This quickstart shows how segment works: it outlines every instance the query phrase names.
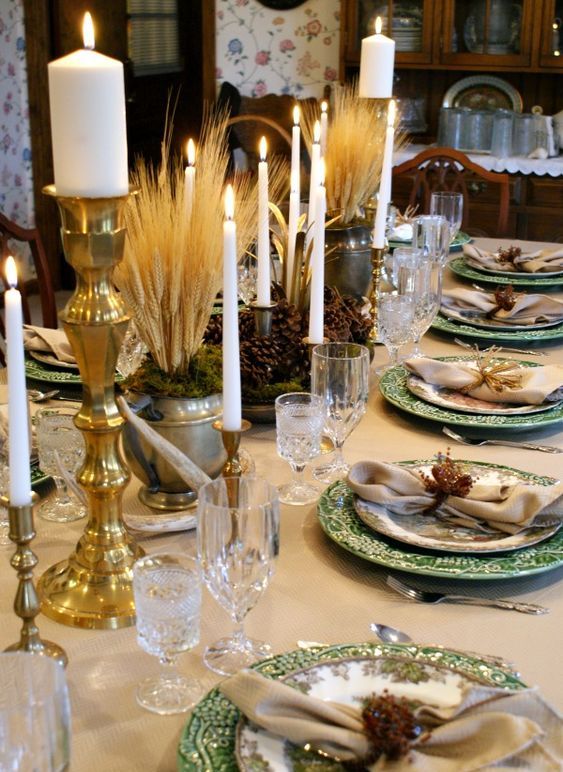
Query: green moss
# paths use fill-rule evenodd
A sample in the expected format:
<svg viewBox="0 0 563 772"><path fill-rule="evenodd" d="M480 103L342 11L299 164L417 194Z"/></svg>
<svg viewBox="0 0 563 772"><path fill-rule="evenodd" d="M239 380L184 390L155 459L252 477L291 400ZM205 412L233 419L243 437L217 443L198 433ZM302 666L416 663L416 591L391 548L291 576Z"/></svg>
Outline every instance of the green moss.
<svg viewBox="0 0 563 772"><path fill-rule="evenodd" d="M195 356L191 360L187 373L171 375L162 370L152 359L148 358L137 370L123 382L122 387L133 391L154 395L187 398L198 398L221 392L222 388L222 352L219 346L202 346Z"/></svg>
<svg viewBox="0 0 563 772"><path fill-rule="evenodd" d="M288 392L303 391L303 384L298 379L286 382L281 382L269 384L262 387L246 388L243 383L242 392L243 402L247 404L266 403L271 403L280 395Z"/></svg>

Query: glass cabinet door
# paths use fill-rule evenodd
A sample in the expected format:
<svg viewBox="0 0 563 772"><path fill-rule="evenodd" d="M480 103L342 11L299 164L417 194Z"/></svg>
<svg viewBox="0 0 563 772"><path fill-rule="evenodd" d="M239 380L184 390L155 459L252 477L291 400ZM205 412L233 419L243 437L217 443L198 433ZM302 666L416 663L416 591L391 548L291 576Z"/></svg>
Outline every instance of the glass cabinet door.
<svg viewBox="0 0 563 772"><path fill-rule="evenodd" d="M531 66L531 34L533 11L539 7L537 0L447 0L444 17L441 58L441 62L471 65L513 65Z"/></svg>
<svg viewBox="0 0 563 772"><path fill-rule="evenodd" d="M563 0L545 0L545 6L542 24L540 59L540 65L550 67L563 67Z"/></svg>
<svg viewBox="0 0 563 772"><path fill-rule="evenodd" d="M396 44L396 61L405 63L430 62L432 51L432 0L356 0L348 4L348 30L346 50L348 62L359 61L362 39L374 34L376 17L381 17L383 34L393 38Z"/></svg>

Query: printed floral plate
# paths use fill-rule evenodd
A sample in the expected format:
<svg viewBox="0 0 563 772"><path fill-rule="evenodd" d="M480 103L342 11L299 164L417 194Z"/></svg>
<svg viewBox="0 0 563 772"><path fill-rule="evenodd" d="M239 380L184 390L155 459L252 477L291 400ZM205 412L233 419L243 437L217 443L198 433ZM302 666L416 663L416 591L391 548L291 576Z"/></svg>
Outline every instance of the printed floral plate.
<svg viewBox="0 0 563 772"><path fill-rule="evenodd" d="M53 384L80 386L82 385L81 377L78 372L72 372L67 369L62 369L58 366L45 366L44 363L30 357L26 356L25 363L26 377L36 381L41 381ZM123 380L122 376L116 372L115 379L117 383Z"/></svg>
<svg viewBox="0 0 563 772"><path fill-rule="evenodd" d="M407 379L407 388L414 395L426 402L446 408L467 413L485 415L527 415L550 410L563 403L560 401L544 403L538 405L516 405L506 402L491 402L475 398L458 391L427 383L421 378L411 372Z"/></svg>
<svg viewBox="0 0 563 772"><path fill-rule="evenodd" d="M539 518L552 525L529 528L518 534L511 535L493 529L486 531L454 524L441 517L439 511L420 514L397 514L376 503L364 500L356 496L354 502L355 511L361 520L372 530L401 542L418 547L440 551L470 553L490 553L507 552L536 544L554 535L563 523L560 517L554 523L554 516L546 514ZM495 485L514 485L519 482L530 485L555 485L558 481L553 478L532 476L517 469L462 460L457 461L474 479L478 477L480 483ZM429 476L435 460L421 462L401 462L402 466L408 467Z"/></svg>
<svg viewBox="0 0 563 772"><path fill-rule="evenodd" d="M526 278L535 282L537 278L542 277L563 276L563 268L556 269L558 270L537 272L535 273L524 271L512 271L502 270L500 267L501 263L499 263L499 268L492 268L483 265L478 261L466 255L465 258L467 264L476 270L491 274L495 276L502 276Z"/></svg>
<svg viewBox="0 0 563 772"><path fill-rule="evenodd" d="M418 645L365 643L361 644L345 644L288 652L260 662L254 668L268 678L285 680L298 688L310 690L312 694L330 689L331 697L350 701L355 696L365 696L366 679L370 679L367 695L373 692L373 679L389 690L406 694L415 693L427 699L448 701L457 697L463 684L469 681L516 691L526 687L511 671L493 666L473 656L436 647ZM258 747L249 746L250 736L246 734L240 711L215 688L195 707L182 736L178 751L178 772L238 772L237 753L237 730L240 725L239 754L244 769L267 771L277 769L289 770L298 768L299 763L312 764L311 754L294 750L289 752L293 758L276 767L268 766L269 750L265 751L260 737ZM325 769L327 763L315 755L314 768ZM283 752L284 741L276 738L276 753ZM310 682L318 677L324 682L313 688ZM267 757L262 761L259 757L265 753Z"/></svg>
<svg viewBox="0 0 563 772"><path fill-rule="evenodd" d="M563 530L559 530L554 536L538 544L504 554L486 555L442 553L404 546L391 541L366 526L358 517L354 507L354 494L344 481L338 481L325 490L319 499L318 510L319 521L327 536L339 545L355 555L378 565L411 573L452 579L475 580L507 579L536 574L555 569L563 564ZM545 479L532 474L520 472L533 482L544 484Z"/></svg>
<svg viewBox="0 0 563 772"><path fill-rule="evenodd" d="M472 282L483 284L506 285L510 284L516 288L521 287L559 290L563 290L563 276L548 276L544 274L527 274L523 276L513 274L486 273L481 269L477 270L467 263L467 259L463 256L452 259L448 264L451 271L457 275Z"/></svg>
<svg viewBox="0 0 563 772"><path fill-rule="evenodd" d="M52 354L44 352L32 351L28 351L29 356L39 362L49 365L58 369L79 371L78 364L74 362L64 362L59 360Z"/></svg>
<svg viewBox="0 0 563 772"><path fill-rule="evenodd" d="M429 403L410 392L406 382L409 374L405 367L400 365L388 369L381 377L379 385L380 390L385 399L397 407L420 418L447 424L482 429L491 429L516 432L543 428L563 421L563 403L557 403L555 407L540 413L517 415L486 415L482 413L465 413ZM438 357L437 360L448 361L466 361L474 358L470 356L464 357ZM519 360L513 360L525 367L536 367L538 363Z"/></svg>
<svg viewBox="0 0 563 772"><path fill-rule="evenodd" d="M450 252L458 252L462 250L464 244L471 242L472 238L467 234L461 231L459 231L450 246ZM408 239L403 239L393 238L389 239L388 244L390 250L392 250L410 245L412 241L412 237Z"/></svg>
<svg viewBox="0 0 563 772"><path fill-rule="evenodd" d="M487 329L476 327L467 320L461 322L447 318L440 312L434 319L431 326L433 330L460 336L474 338L493 342L506 343L510 345L521 343L528 345L535 343L549 342L563 339L563 321L550 328L518 330L511 328L503 328Z"/></svg>
<svg viewBox="0 0 563 772"><path fill-rule="evenodd" d="M488 318L484 312L460 311L442 306L440 310L442 315L455 321L461 322L471 326L480 327L487 329L491 329L512 330L517 331L543 329L563 324L563 318L529 324L510 324L501 320L492 318Z"/></svg>

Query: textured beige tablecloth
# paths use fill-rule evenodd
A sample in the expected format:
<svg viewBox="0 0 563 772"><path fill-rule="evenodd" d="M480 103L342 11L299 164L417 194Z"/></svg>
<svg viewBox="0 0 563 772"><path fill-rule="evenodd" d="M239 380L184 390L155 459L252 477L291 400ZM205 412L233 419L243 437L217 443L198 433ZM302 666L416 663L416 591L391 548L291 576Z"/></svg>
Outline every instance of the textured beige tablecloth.
<svg viewBox="0 0 563 772"><path fill-rule="evenodd" d="M370 637L368 624L376 620L407 630L414 640L503 655L517 665L526 684L539 686L545 698L563 710L563 568L530 578L489 582L449 581L403 575L420 586L450 589L491 597L512 597L549 606L552 613L538 617L503 610L455 605L426 606L404 600L385 585L386 571L348 553L327 539L317 522L314 507L282 509L281 552L271 586L247 620L248 633L270 641L274 653L295 648L298 638L330 643L362 641ZM77 772L172 772L176 767L176 747L187 716L159 717L145 712L135 704L134 687L141 678L158 670L158 662L136 646L135 628L116 631L84 631L63 626L39 616L42 635L65 646L69 656L68 676L70 684L73 716L72 771ZM349 462L375 456L387 460L426 458L450 444L455 457L502 463L559 478L563 470L563 456L502 447L464 447L451 443L440 432L440 426L417 422L383 402L374 383L366 416L344 447ZM206 691L220 679L205 668L200 657L207 644L232 630L229 618L206 592L204 601L201 645L180 659L181 669L200 677ZM38 534L33 546L40 560L36 575L69 554L81 532L84 521L66 526L36 520ZM257 472L278 483L289 479L289 466L275 455L275 428L255 426L243 439L246 448L255 456ZM11 609L17 580L8 562L12 549L1 548L4 552L0 619L2 648L17 639L20 626ZM148 553L170 549L194 551L194 532L140 540ZM447 341L428 334L423 341L423 349L432 356L465 353ZM563 447L563 426L531 436ZM135 494L137 483L132 482L125 496L124 511L142 511ZM550 357L537 360L563 363L563 347L549 346ZM385 361L385 351L378 346L374 366ZM496 248L502 241L478 240L486 248Z"/></svg>

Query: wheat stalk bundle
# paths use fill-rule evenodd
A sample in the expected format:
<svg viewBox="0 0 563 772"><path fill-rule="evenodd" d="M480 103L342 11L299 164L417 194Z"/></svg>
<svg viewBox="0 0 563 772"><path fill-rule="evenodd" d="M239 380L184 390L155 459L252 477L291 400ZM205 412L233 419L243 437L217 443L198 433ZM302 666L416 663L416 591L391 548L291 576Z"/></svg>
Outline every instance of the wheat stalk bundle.
<svg viewBox="0 0 563 772"><path fill-rule="evenodd" d="M387 101L361 98L357 96L357 84L348 84L335 87L334 101L329 122L325 160L326 166L327 209L340 213L340 224L348 224L359 218L362 208L378 188L381 172L387 117ZM305 142L311 147L314 121L318 119L317 108L304 104L302 125ZM395 133L395 147L402 146L405 137Z"/></svg>
<svg viewBox="0 0 563 772"><path fill-rule="evenodd" d="M127 237L124 258L115 273L115 281L156 364L169 375L185 374L192 358L200 347L217 293L221 289L223 254L223 200L229 153L226 139L227 119L226 114L208 113L205 117L198 146L195 184L191 214L188 216L184 185L184 171L181 159L170 159L170 126L165 134L160 165L155 169L141 159L137 161L132 181L140 190L132 199L126 213ZM242 257L255 238L257 230L257 194L255 181L247 175L237 175L232 182L235 192L238 254ZM270 164L270 198L277 201L285 191L288 177L287 164L275 161Z"/></svg>

